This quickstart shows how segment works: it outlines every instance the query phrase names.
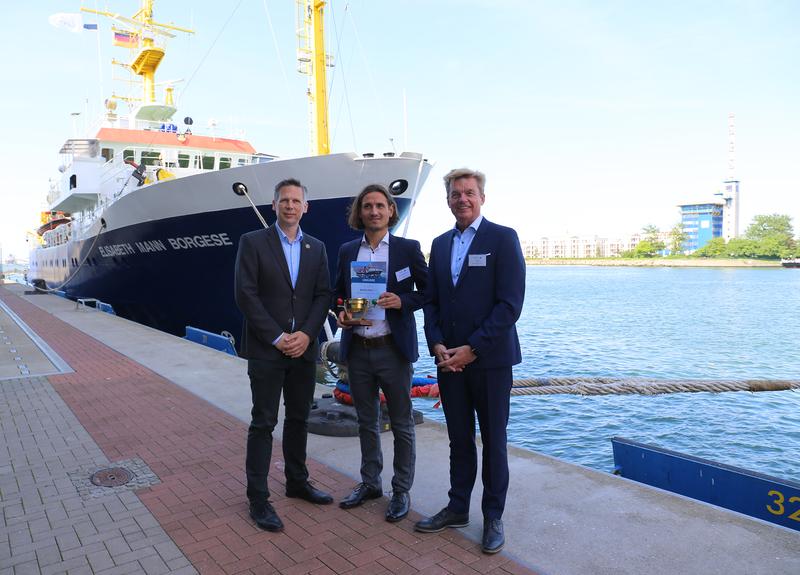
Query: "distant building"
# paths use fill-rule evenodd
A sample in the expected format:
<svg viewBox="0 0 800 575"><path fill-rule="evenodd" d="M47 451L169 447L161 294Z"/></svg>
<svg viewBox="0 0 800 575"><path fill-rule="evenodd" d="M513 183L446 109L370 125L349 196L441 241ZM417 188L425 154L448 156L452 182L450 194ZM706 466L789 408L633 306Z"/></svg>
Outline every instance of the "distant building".
<svg viewBox="0 0 800 575"><path fill-rule="evenodd" d="M724 190L714 194L721 197L724 202L723 211L723 221L722 236L727 241L739 236L739 181L735 180L728 180L724 182Z"/></svg>
<svg viewBox="0 0 800 575"><path fill-rule="evenodd" d="M541 258L545 259L562 258L572 259L595 258L609 258L621 256L623 252L633 250L643 238L640 232L629 236L611 239L597 236L570 236L542 237L535 239L521 241L522 250L525 257L531 259ZM671 239L671 232L659 232L657 239L669 247ZM665 255L669 253L667 248L661 255Z"/></svg>
<svg viewBox="0 0 800 575"><path fill-rule="evenodd" d="M707 244L712 238L723 237L723 213L725 205L725 200L712 200L704 203L683 204L679 206L681 210L681 219L683 230L686 236L683 246L685 252L689 253L693 252Z"/></svg>

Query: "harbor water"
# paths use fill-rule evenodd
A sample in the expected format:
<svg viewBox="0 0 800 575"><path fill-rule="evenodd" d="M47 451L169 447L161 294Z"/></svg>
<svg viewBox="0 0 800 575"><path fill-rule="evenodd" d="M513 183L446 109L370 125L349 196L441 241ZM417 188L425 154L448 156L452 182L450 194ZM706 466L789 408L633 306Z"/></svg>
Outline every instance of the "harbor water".
<svg viewBox="0 0 800 575"><path fill-rule="evenodd" d="M523 363L514 369L514 378L545 377L643 377L663 380L692 378L705 380L786 379L800 380L800 270L773 268L648 268L572 266L528 266L525 307L517 326L523 352ZM614 470L610 437L619 436L800 482L800 391L772 392L685 393L653 396L631 395L600 396L544 395L513 397L509 429L510 443L603 471ZM431 419L444 421L444 416L431 399L417 399L414 406ZM416 375L435 374L434 364L421 342L421 359L416 365ZM424 343L419 311L420 337Z"/></svg>

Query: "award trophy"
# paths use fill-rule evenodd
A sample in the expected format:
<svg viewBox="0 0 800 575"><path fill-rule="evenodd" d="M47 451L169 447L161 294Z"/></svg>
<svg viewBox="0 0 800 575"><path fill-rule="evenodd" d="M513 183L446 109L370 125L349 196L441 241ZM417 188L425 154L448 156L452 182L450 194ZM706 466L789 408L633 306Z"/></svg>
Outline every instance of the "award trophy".
<svg viewBox="0 0 800 575"><path fill-rule="evenodd" d="M368 326L372 325L372 321L364 318L369 309L376 304L376 300L370 300L366 298L350 298L343 300L340 297L337 303L344 309L346 317L342 324L348 326Z"/></svg>

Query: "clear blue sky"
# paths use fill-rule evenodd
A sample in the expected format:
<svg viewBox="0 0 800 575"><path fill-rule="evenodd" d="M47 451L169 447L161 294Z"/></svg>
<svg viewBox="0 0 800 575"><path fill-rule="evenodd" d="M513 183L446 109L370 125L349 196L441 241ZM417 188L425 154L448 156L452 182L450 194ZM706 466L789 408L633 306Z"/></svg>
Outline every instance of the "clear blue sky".
<svg viewBox="0 0 800 575"><path fill-rule="evenodd" d="M678 220L677 203L711 196L727 176L728 112L736 113L736 175L741 181L743 227L758 213L788 213L800 228L800 189L796 168L800 154L800 83L797 62L800 55L800 3L793 1L679 1L664 3L633 1L341 0L330 2L326 36L337 61L331 93L333 151L380 152L404 148L403 91L408 99L408 146L437 164L418 202L409 233L426 245L451 222L440 178L450 167L471 166L487 173L486 217L516 227L523 238L570 233L612 235L631 233L650 223L667 230ZM276 52L263 0L249 0L226 2L163 0L155 6L156 20L194 27L196 36L175 38L160 71L159 80L185 78L176 87L180 97L178 119L191 114L198 134L213 117L220 131L245 129L245 137L259 151L287 156L308 154L308 116L304 78L295 72L295 1L266 0L280 52ZM101 100L96 33L74 34L48 25L49 14L78 11L80 3L61 0L4 4L1 41L8 58L0 103L5 114L0 152L0 239L4 254L26 255L25 230L34 228L46 194L49 177L57 177L58 149L73 130L71 112L96 114ZM108 20L100 20L103 99L111 92L111 58L126 59L127 51L111 47ZM138 8L138 1L118 0L107 6L129 16ZM106 8L105 2L85 1L86 7Z"/></svg>

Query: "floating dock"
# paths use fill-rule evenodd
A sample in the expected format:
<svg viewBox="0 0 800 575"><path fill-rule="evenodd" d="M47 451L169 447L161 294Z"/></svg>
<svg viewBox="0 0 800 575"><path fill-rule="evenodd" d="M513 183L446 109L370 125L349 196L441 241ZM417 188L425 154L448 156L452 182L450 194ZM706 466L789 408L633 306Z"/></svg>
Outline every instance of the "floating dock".
<svg viewBox="0 0 800 575"><path fill-rule="evenodd" d="M260 532L248 518L244 471L245 440L250 408L250 394L245 361L52 295L26 295L24 285L0 285L0 458L0 575L75 573L420 573L657 574L800 574L800 533L792 530L523 449L510 448L511 483L505 516L506 550L492 557L481 554L480 478L473 497L470 527L430 535L413 532L413 521L446 505L448 444L445 426L431 421L417 426L417 467L410 518L392 525L384 521L385 498L348 511L284 497L280 447L276 448L270 475L274 506L287 525L284 534ZM309 465L312 481L341 500L358 481L359 440L309 435ZM391 469L391 438L384 434L385 488L388 492Z"/></svg>

